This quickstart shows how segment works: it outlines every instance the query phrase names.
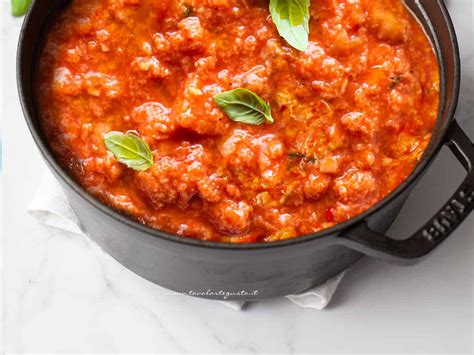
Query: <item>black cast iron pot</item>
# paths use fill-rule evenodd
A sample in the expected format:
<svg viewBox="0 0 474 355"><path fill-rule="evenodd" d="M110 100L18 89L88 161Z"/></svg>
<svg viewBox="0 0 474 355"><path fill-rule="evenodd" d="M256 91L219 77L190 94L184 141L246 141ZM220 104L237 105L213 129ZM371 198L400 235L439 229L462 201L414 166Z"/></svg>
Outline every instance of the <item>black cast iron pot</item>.
<svg viewBox="0 0 474 355"><path fill-rule="evenodd" d="M473 209L474 201L473 145L454 120L454 115L458 97L460 74L459 55L455 33L447 11L441 0L406 0L407 5L421 22L432 41L440 64L441 86L439 115L432 141L415 171L389 196L366 212L344 223L318 233L289 240L264 244L234 245L200 241L184 238L148 228L118 213L92 197L65 173L52 154L40 127L32 88L44 30L54 14L68 4L67 0L35 0L25 20L19 41L17 69L19 92L25 117L34 139L47 163L61 185L88 234L107 252L125 266L148 280L172 290L207 298L252 300L299 293L321 283L344 270L365 255L405 264L415 263L428 254L449 236ZM448 145L468 172L467 177L453 196L436 215L411 236L402 240L391 239L384 234L395 218L411 190L435 158L443 145Z"/></svg>

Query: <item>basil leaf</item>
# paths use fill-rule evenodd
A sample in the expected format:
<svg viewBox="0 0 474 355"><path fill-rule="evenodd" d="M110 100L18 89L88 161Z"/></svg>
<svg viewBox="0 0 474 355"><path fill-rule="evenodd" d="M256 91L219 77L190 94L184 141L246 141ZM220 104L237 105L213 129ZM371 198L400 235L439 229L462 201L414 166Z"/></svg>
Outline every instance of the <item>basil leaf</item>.
<svg viewBox="0 0 474 355"><path fill-rule="evenodd" d="M11 0L11 11L12 15L17 17L22 16L27 12L29 7L31 3L31 0Z"/></svg>
<svg viewBox="0 0 474 355"><path fill-rule="evenodd" d="M280 35L293 47L300 51L304 51L307 49L309 42L309 20L310 16L309 12L310 0L270 0L270 9L272 20L276 26Z"/></svg>
<svg viewBox="0 0 474 355"><path fill-rule="evenodd" d="M222 93L214 96L215 103L226 113L228 117L234 121L254 125L259 125L266 121L273 124L273 118L271 114L271 109L269 103L267 103L259 96L253 92L247 89L238 88L233 90Z"/></svg>
<svg viewBox="0 0 474 355"><path fill-rule="evenodd" d="M150 168L153 163L153 155L147 143L134 132L120 133L122 132L110 132L104 136L104 141L108 150L112 152L117 160L121 163L126 165L130 168L139 171L144 171Z"/></svg>

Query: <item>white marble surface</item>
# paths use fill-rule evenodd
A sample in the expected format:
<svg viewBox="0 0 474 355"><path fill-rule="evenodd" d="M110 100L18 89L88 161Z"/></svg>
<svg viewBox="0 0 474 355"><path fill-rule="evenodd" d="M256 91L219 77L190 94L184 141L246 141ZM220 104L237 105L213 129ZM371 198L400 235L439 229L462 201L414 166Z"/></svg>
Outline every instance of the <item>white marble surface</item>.
<svg viewBox="0 0 474 355"><path fill-rule="evenodd" d="M443 246L422 264L407 268L386 264L377 260L365 259L351 269L341 284L330 307L324 311L305 310L280 299L254 303L243 312L235 312L211 301L164 295L164 290L138 277L101 252L97 247L84 239L42 227L26 214L26 207L45 167L30 137L20 111L15 84L15 48L22 20L9 17L9 0L1 0L2 120L4 165L2 185L3 338L4 353L153 352L183 353L204 352L222 353L305 352L355 353L422 352L473 353L473 261L474 217L470 217ZM410 199L392 230L392 234L401 234L414 229L439 206L461 179L462 171L449 153L444 152ZM474 113L473 0L449 0L450 7L460 39L464 69L462 95L457 116L470 136L474 138Z"/></svg>

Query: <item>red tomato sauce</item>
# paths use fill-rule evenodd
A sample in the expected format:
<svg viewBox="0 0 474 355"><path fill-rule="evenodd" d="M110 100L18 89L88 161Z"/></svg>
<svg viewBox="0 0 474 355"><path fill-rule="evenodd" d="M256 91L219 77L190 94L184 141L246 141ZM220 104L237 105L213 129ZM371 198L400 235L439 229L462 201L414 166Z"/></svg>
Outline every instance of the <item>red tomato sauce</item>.
<svg viewBox="0 0 474 355"><path fill-rule="evenodd" d="M439 79L438 64L431 45L420 25L399 0L311 0L310 44L304 53L293 49L279 36L265 0L73 0L71 4L55 21L47 36L39 67L37 93L43 129L57 158L71 175L90 193L108 205L146 225L185 237L235 243L281 240L311 233L333 226L365 211L395 189L413 170L429 142L437 116L439 100ZM236 88L248 88L270 103L274 122L253 126L232 121L214 104L213 95ZM154 157L154 164L146 171L135 171L118 162L104 144L104 133L135 130L149 145Z"/></svg>

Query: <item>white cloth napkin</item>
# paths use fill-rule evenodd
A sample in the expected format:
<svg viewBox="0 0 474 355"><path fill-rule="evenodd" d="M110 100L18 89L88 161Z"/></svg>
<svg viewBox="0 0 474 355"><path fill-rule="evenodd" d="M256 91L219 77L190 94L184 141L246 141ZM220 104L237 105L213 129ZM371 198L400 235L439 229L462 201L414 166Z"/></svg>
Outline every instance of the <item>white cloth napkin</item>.
<svg viewBox="0 0 474 355"><path fill-rule="evenodd" d="M43 176L39 187L28 207L29 214L35 218L41 223L47 226L54 227L81 236L87 236L81 227L80 222L72 209L59 184L49 172ZM331 299L339 283L343 277L345 272L342 273L323 284L301 294L285 296L287 299L301 307L321 310L327 306ZM221 303L235 310L241 310L246 302L242 301L218 301Z"/></svg>

